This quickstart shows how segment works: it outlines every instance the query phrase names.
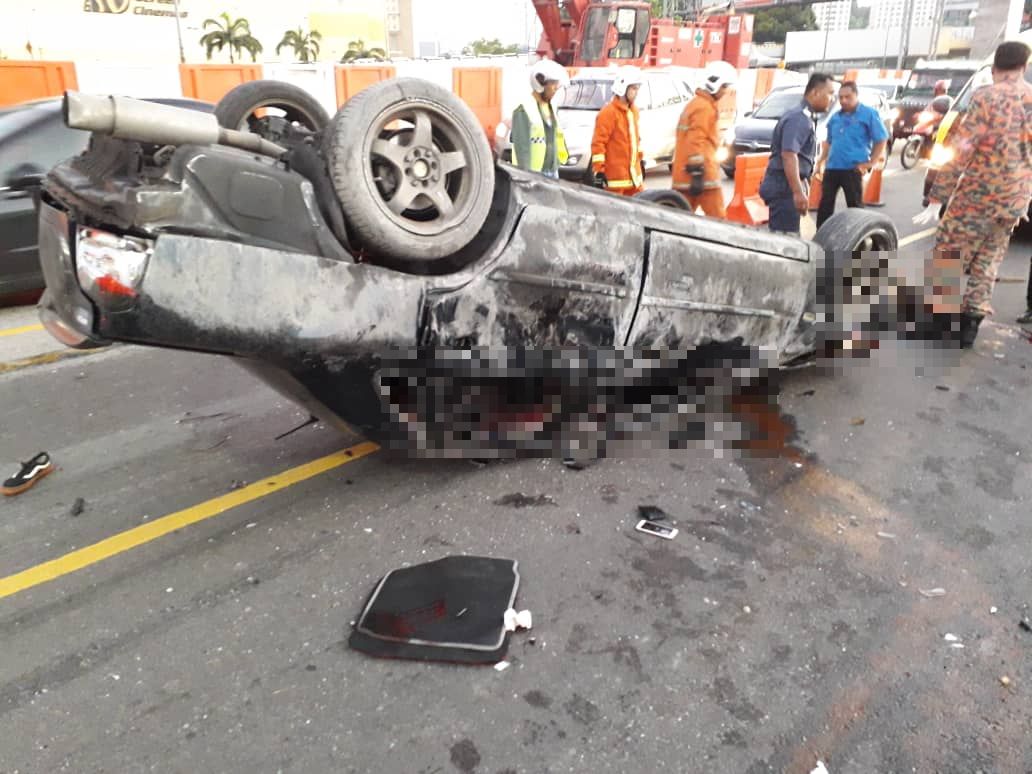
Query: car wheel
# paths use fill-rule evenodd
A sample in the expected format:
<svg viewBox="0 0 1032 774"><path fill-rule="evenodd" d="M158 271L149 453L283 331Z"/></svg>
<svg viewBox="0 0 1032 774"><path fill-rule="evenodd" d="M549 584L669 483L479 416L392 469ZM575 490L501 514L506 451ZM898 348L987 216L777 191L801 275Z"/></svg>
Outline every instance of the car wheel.
<svg viewBox="0 0 1032 774"><path fill-rule="evenodd" d="M284 82L269 80L260 80L241 84L230 91L217 103L214 113L220 125L226 128L253 132L267 140L281 144L295 142L320 131L329 123L329 114L314 97L299 87Z"/></svg>
<svg viewBox="0 0 1032 774"><path fill-rule="evenodd" d="M689 202L680 192L670 189L649 189L636 194L635 198L662 206L691 212L692 209Z"/></svg>
<svg viewBox="0 0 1032 774"><path fill-rule="evenodd" d="M856 208L852 208L832 215L817 232L813 240L824 250L824 263L819 267L816 289L817 305L824 315L823 341L818 340L818 350L827 353L850 349L864 351L876 345L878 331L872 321L872 313L877 303L894 292L891 283L890 259L898 249L898 236L892 220L888 216Z"/></svg>
<svg viewBox="0 0 1032 774"><path fill-rule="evenodd" d="M336 194L350 228L358 242L372 252L391 258L431 260L454 254L469 244L484 225L491 207L495 170L488 141L474 114L458 97L437 85L417 79L406 78L380 82L360 92L340 109L324 135L323 148Z"/></svg>
<svg viewBox="0 0 1032 774"><path fill-rule="evenodd" d="M901 151L901 164L904 169L911 169L916 165L920 157L920 153L923 140L919 137L912 137L907 140Z"/></svg>

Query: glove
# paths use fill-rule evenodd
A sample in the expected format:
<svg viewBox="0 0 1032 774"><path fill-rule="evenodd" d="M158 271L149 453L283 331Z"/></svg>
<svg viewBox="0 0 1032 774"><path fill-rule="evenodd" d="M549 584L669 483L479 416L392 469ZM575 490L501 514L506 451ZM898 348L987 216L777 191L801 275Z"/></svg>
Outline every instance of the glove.
<svg viewBox="0 0 1032 774"><path fill-rule="evenodd" d="M695 166L687 166L686 171L691 176L691 180L688 192L690 196L699 196L705 191L704 182L703 169Z"/></svg>
<svg viewBox="0 0 1032 774"><path fill-rule="evenodd" d="M608 181L606 175L602 172L596 172L594 176L593 183L594 187L602 189L608 188Z"/></svg>
<svg viewBox="0 0 1032 774"><path fill-rule="evenodd" d="M933 223L939 221L939 213L941 206L938 202L932 202L920 213L912 218L912 222L916 225L923 225Z"/></svg>

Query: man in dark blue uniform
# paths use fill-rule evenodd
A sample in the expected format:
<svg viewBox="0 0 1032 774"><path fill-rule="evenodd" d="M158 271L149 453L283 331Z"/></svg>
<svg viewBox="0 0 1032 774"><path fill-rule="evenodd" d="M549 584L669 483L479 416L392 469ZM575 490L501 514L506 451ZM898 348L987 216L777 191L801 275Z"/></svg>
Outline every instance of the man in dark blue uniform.
<svg viewBox="0 0 1032 774"><path fill-rule="evenodd" d="M838 190L843 190L848 208L863 206L863 177L884 162L884 151L888 137L888 132L881 118L875 109L860 102L856 82L846 81L841 85L838 97L841 110L828 120L827 136L813 176L823 183L817 219L818 229L834 212Z"/></svg>
<svg viewBox="0 0 1032 774"><path fill-rule="evenodd" d="M778 122L773 133L770 159L758 193L769 207L769 230L799 234L800 218L808 212L809 181L813 173L816 155L816 117L828 110L834 95L834 81L829 74L815 73L809 78L802 103L784 114Z"/></svg>

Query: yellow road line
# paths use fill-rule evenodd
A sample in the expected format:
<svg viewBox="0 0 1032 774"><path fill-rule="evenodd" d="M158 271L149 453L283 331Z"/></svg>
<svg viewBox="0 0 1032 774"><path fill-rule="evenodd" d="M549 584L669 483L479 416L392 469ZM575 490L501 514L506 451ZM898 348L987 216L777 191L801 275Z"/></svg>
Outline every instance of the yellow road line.
<svg viewBox="0 0 1032 774"><path fill-rule="evenodd" d="M899 241L899 247L901 248L919 241L935 234L937 229L933 227L910 235L904 238Z"/></svg>
<svg viewBox="0 0 1032 774"><path fill-rule="evenodd" d="M0 338L44 330L43 324L33 324L24 326L0 330Z"/></svg>
<svg viewBox="0 0 1032 774"><path fill-rule="evenodd" d="M65 359L85 356L105 351L104 349L83 350L65 349L41 354L18 360L0 363L0 374L3 374L28 368L33 366L49 364Z"/></svg>
<svg viewBox="0 0 1032 774"><path fill-rule="evenodd" d="M242 505L262 498L376 452L381 447L371 442L365 442L291 469L240 489L109 537L99 542L9 576L0 579L0 598L4 598L77 571L157 539L172 532L218 515Z"/></svg>

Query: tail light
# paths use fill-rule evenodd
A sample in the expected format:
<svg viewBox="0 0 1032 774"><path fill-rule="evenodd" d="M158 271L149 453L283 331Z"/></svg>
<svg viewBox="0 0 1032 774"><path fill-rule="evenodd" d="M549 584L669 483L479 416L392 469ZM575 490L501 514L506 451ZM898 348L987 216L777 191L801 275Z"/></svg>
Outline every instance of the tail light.
<svg viewBox="0 0 1032 774"><path fill-rule="evenodd" d="M78 280L85 293L97 303L108 308L127 306L135 299L153 248L153 240L118 235L92 228L80 227L78 234L76 253L76 263Z"/></svg>

